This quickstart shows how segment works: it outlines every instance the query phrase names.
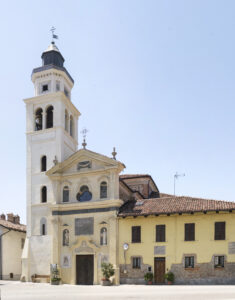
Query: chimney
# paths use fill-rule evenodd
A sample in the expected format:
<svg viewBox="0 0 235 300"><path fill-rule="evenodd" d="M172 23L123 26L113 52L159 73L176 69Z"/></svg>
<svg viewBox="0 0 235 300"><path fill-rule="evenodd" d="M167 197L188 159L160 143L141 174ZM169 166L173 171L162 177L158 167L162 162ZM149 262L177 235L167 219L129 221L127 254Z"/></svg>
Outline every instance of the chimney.
<svg viewBox="0 0 235 300"><path fill-rule="evenodd" d="M14 223L16 224L20 224L20 216L19 215L15 215L14 218Z"/></svg>
<svg viewBox="0 0 235 300"><path fill-rule="evenodd" d="M7 213L7 221L14 223L14 217L13 213L9 213L8 215Z"/></svg>
<svg viewBox="0 0 235 300"><path fill-rule="evenodd" d="M6 218L5 214L2 213L0 216L1 221L2 220L6 220Z"/></svg>

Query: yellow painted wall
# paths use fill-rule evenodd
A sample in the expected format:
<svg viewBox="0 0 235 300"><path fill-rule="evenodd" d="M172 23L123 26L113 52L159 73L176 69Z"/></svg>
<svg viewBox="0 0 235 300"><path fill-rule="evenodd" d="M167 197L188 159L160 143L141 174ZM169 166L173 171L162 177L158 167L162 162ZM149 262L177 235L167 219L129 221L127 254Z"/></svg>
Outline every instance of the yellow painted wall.
<svg viewBox="0 0 235 300"><path fill-rule="evenodd" d="M187 215L156 216L140 217L135 218L131 217L123 218L119 218L119 263L124 265L123 243L129 243L129 248L126 253L126 264L131 264L131 256L143 256L143 263L151 265L154 271L154 257L166 257L166 271L170 270L172 264L178 264L183 263L183 254L197 254L197 263L207 263L211 261L213 255L227 255L227 262L235 262L235 254L228 254L228 242L235 242L235 217L234 213L221 212L218 214L214 213ZM220 241L214 240L214 222L226 221L226 240ZM195 223L195 241L184 241L184 223ZM160 225L165 223L166 227L166 242L155 242L156 236L156 225ZM141 226L141 243L131 243L131 226ZM165 255L154 255L154 246L166 246L166 251Z"/></svg>

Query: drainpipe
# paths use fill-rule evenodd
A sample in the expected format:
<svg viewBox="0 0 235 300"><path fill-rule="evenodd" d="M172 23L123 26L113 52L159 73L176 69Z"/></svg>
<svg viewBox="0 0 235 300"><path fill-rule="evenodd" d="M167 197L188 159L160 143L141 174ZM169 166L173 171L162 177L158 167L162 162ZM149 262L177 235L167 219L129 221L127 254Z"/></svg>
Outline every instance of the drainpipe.
<svg viewBox="0 0 235 300"><path fill-rule="evenodd" d="M2 237L6 234L10 232L11 230L10 229L4 233L0 235L0 280L4 279L1 277L3 276L2 273L2 260L3 262L2 257L3 259L2 250Z"/></svg>

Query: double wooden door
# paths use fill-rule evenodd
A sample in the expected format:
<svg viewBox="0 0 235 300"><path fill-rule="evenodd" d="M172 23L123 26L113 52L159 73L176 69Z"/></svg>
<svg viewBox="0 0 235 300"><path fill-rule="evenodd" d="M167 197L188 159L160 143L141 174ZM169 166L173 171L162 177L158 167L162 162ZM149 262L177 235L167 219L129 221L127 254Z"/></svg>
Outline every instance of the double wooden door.
<svg viewBox="0 0 235 300"><path fill-rule="evenodd" d="M165 271L165 258L163 257L155 257L154 260L154 277L155 283L160 284L164 284L165 282L165 277L164 279Z"/></svg>
<svg viewBox="0 0 235 300"><path fill-rule="evenodd" d="M76 258L76 283L80 285L93 285L94 269L94 256L92 255L77 255Z"/></svg>

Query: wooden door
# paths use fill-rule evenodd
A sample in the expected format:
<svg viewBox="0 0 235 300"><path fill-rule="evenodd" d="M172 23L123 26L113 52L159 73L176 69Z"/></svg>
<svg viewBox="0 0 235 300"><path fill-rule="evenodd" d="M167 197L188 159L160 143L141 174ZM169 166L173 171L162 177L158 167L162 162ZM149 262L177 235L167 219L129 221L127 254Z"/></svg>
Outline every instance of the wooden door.
<svg viewBox="0 0 235 300"><path fill-rule="evenodd" d="M163 257L155 257L154 262L154 275L155 283L160 284L164 284L165 282L165 277L164 279L165 271L165 258Z"/></svg>
<svg viewBox="0 0 235 300"><path fill-rule="evenodd" d="M76 283L80 285L93 285L94 267L94 259L93 255L77 255L76 258Z"/></svg>

